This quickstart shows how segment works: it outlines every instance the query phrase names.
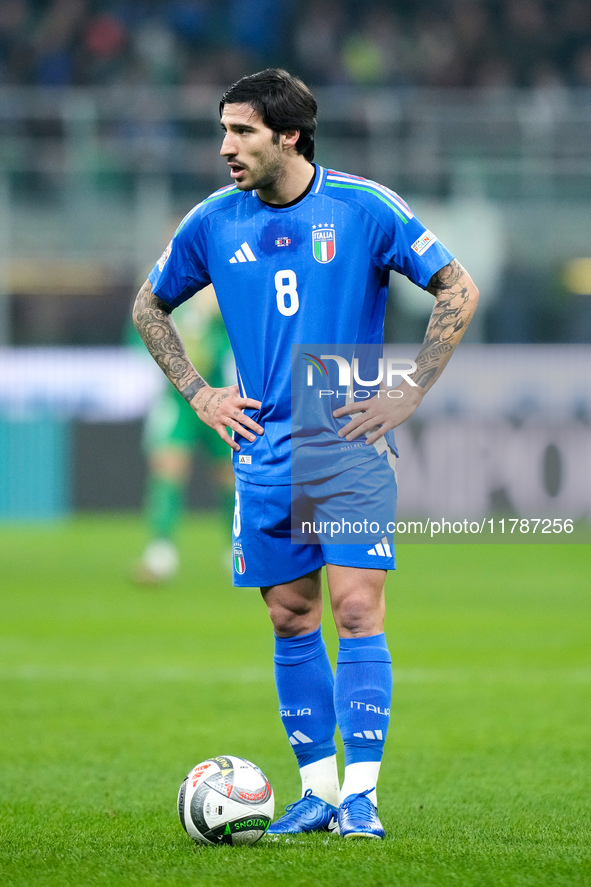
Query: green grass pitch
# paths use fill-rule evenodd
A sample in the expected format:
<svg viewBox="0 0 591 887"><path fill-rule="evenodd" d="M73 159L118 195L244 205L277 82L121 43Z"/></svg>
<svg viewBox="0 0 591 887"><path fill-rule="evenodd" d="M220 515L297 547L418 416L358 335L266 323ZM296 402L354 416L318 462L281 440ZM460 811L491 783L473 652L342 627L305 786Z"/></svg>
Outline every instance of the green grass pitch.
<svg viewBox="0 0 591 887"><path fill-rule="evenodd" d="M225 542L217 524L208 517L193 517L182 530L183 575L165 590L140 590L127 582L127 569L144 541L138 517L80 517L53 527L0 528L0 882L4 887L156 885L211 887L407 885L488 887L591 884L591 622L589 545L400 545L397 572L389 577L387 631L395 669L393 714L379 789L380 814L388 833L385 842L348 841L322 835L262 841L251 847L196 847L178 825L175 806L179 783L193 764L215 754L233 753L256 761L274 785L278 813L299 794L296 764L279 721L272 672L272 634L266 613L256 590L233 590L222 563ZM334 659L334 630L327 612L324 631Z"/></svg>

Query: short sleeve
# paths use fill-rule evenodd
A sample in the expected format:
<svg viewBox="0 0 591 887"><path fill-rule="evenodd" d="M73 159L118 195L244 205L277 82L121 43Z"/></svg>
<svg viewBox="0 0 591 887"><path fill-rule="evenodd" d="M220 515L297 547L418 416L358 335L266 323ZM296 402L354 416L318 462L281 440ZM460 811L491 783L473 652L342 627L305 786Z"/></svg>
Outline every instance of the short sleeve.
<svg viewBox="0 0 591 887"><path fill-rule="evenodd" d="M196 206L185 218L177 230L173 238L152 270L149 277L154 292L160 299L174 308L184 302L205 286L211 282L207 265L207 251L206 236L208 221L199 212L200 207Z"/></svg>
<svg viewBox="0 0 591 887"><path fill-rule="evenodd" d="M412 282L425 289L435 273L453 260L454 256L439 240L435 234L425 227L413 213L409 206L393 191L383 187L384 198L381 202L378 222L382 232L377 245L378 261L383 268L394 270L408 277Z"/></svg>

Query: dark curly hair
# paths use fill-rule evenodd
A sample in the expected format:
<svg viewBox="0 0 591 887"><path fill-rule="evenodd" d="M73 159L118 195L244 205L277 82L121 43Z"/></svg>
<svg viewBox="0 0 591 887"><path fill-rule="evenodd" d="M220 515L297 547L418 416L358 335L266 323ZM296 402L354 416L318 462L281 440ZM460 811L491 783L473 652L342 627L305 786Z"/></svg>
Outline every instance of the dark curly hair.
<svg viewBox="0 0 591 887"><path fill-rule="evenodd" d="M259 114L265 125L277 135L288 130L299 129L300 135L295 147L297 152L311 162L314 157L314 135L317 123L317 102L308 87L298 78L281 69L271 68L243 77L231 86L223 95L219 107L220 117L226 104L247 103Z"/></svg>

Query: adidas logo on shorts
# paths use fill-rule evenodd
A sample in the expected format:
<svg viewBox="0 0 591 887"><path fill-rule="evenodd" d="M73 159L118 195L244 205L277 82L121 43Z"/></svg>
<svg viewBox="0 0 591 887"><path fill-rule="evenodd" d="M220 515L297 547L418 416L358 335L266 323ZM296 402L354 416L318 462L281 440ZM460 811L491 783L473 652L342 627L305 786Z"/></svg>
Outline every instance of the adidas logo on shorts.
<svg viewBox="0 0 591 887"><path fill-rule="evenodd" d="M367 554L382 557L391 557L392 555L391 547L388 541L387 537L383 537L383 539L372 548L367 551Z"/></svg>

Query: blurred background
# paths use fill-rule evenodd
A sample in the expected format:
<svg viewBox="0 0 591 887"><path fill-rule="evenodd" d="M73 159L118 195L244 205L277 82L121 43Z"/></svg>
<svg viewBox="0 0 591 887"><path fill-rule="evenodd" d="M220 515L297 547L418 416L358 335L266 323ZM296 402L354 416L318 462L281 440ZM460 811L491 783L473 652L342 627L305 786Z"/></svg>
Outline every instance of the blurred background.
<svg viewBox="0 0 591 887"><path fill-rule="evenodd" d="M480 286L481 304L466 339L416 418L399 430L401 458L400 518L415 515L478 517L497 512L529 517L588 519L591 515L591 355L591 4L586 0L405 0L395 2L226 0L2 0L0 7L0 520L9 521L50 520L81 511L140 510L144 495L146 468L141 445L143 419L166 381L142 350L130 345L129 315L132 299L187 210L229 179L220 155L218 104L222 92L238 77L270 65L284 66L310 84L319 102L317 162L380 181L404 196L418 216L458 257ZM385 338L396 355L414 358L433 300L393 274ZM188 501L192 508L213 508L217 495L205 452L195 465Z"/></svg>

